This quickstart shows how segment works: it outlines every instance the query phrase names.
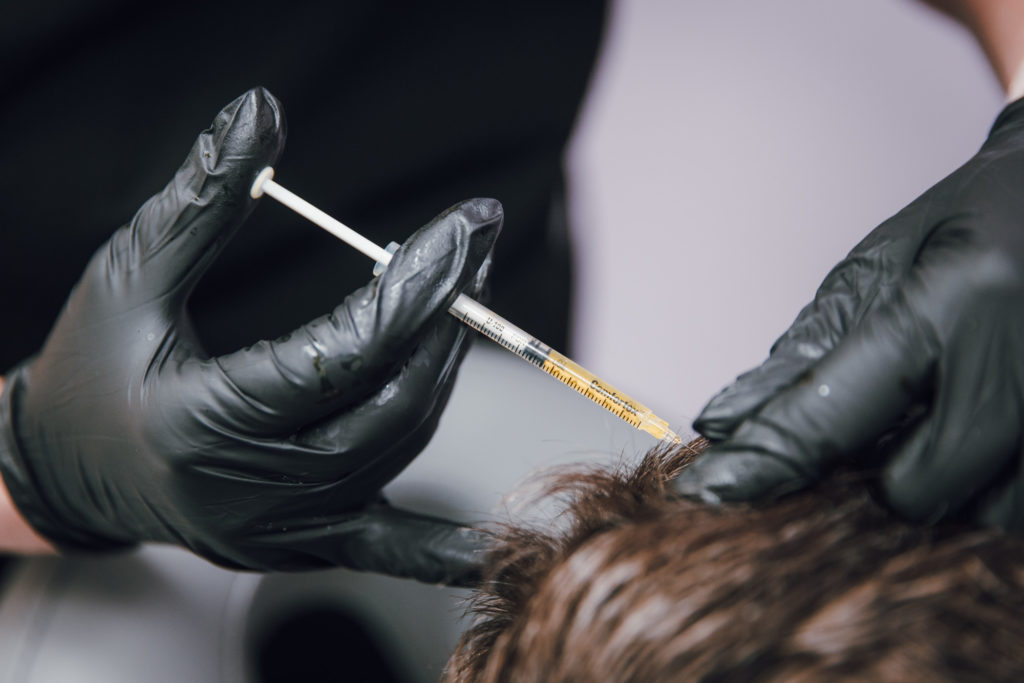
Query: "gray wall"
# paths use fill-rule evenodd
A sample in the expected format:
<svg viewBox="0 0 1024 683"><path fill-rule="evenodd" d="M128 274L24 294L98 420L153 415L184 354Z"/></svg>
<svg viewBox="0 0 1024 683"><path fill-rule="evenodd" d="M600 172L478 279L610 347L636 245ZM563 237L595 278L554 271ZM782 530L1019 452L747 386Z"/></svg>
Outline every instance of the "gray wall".
<svg viewBox="0 0 1024 683"><path fill-rule="evenodd" d="M579 306L575 321L578 361L686 429L707 398L742 371L761 362L771 344L813 294L824 275L868 231L968 158L978 147L1002 105L1002 92L968 33L944 17L911 0L621 0L614 9L604 54L569 159L573 182L572 208L580 269Z"/></svg>

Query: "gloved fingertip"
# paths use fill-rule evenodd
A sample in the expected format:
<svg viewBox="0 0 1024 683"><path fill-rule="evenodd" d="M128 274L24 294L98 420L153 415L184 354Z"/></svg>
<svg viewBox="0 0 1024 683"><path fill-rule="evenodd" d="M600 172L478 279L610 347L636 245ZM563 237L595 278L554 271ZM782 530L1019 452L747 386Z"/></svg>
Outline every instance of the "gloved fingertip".
<svg viewBox="0 0 1024 683"><path fill-rule="evenodd" d="M447 572L440 582L453 587L474 587L480 584L483 577L483 568L494 543L494 537L485 531L470 527L458 527L453 533L446 549L447 558L446 562Z"/></svg>
<svg viewBox="0 0 1024 683"><path fill-rule="evenodd" d="M741 419L725 406L725 410L721 405L709 404L698 416L692 424L694 430L711 441L720 441L729 437L735 430Z"/></svg>
<svg viewBox="0 0 1024 683"><path fill-rule="evenodd" d="M724 440L732 435L742 423L757 412L775 397L799 381L820 355L804 352L803 347L814 346L809 342L801 342L796 350L774 348L771 356L760 365L743 373L712 397L694 421L694 429L706 437L714 441Z"/></svg>
<svg viewBox="0 0 1024 683"><path fill-rule="evenodd" d="M241 171L250 167L256 172L275 162L283 147L286 129L283 111L279 101L265 88L261 86L249 90L224 107L215 119L212 127L208 133L208 143L200 145L201 149L197 159L209 173L224 176L235 170Z"/></svg>
<svg viewBox="0 0 1024 683"><path fill-rule="evenodd" d="M455 206L466 222L466 227L470 241L470 260L473 264L474 271L483 265L490 254L503 226L504 214L502 205L498 200L485 198L475 198L463 202Z"/></svg>
<svg viewBox="0 0 1024 683"><path fill-rule="evenodd" d="M478 224L491 224L497 221L500 229L500 223L503 218L503 207L499 200L491 198L474 198L466 200L455 206L471 221Z"/></svg>
<svg viewBox="0 0 1024 683"><path fill-rule="evenodd" d="M699 467L694 464L682 471L675 480L671 482L671 490L676 496L698 500L711 504L717 504L722 501L717 495L707 489Z"/></svg>
<svg viewBox="0 0 1024 683"><path fill-rule="evenodd" d="M230 118L232 126L247 125L253 125L270 132L283 131L284 127L284 119L280 101L263 86L258 86L247 91L225 109L230 112L234 110Z"/></svg>
<svg viewBox="0 0 1024 683"><path fill-rule="evenodd" d="M724 388L711 398L693 422L693 429L711 441L721 441L731 436L737 428L773 395L774 389L769 390L752 380L755 370L744 375Z"/></svg>
<svg viewBox="0 0 1024 683"><path fill-rule="evenodd" d="M751 374L747 373L722 389L709 400L693 423L694 430L712 441L720 441L728 438L762 401L751 402L752 394L758 393L742 381Z"/></svg>
<svg viewBox="0 0 1024 683"><path fill-rule="evenodd" d="M758 500L771 500L806 486L807 478L780 459L751 451L723 451L711 448L686 469L671 483L671 489L677 496L698 499L711 504Z"/></svg>
<svg viewBox="0 0 1024 683"><path fill-rule="evenodd" d="M898 457L883 471L881 478L881 487L887 505L899 516L910 521L926 523L937 521L946 515L951 507L941 492L932 487L923 486L917 473L907 471Z"/></svg>
<svg viewBox="0 0 1024 683"><path fill-rule="evenodd" d="M502 205L497 200L477 198L466 200L454 205L437 217L407 243L406 250L410 258L406 262L414 267L433 261L436 275L446 281L443 287L449 299L464 291L473 296L482 290L488 273L494 246L502 228L504 216ZM449 300L444 307L451 305Z"/></svg>
<svg viewBox="0 0 1024 683"><path fill-rule="evenodd" d="M261 138L283 137L286 132L286 124L282 106L279 100L263 86L259 86L247 92L244 96L245 114L243 120L253 125Z"/></svg>
<svg viewBox="0 0 1024 683"><path fill-rule="evenodd" d="M481 264L490 252L503 224L503 211L500 203L492 199L470 199L453 205L438 215L403 244L396 255L402 263L417 269L430 262L462 267L467 259L473 263L473 272ZM388 270L395 270L395 260Z"/></svg>

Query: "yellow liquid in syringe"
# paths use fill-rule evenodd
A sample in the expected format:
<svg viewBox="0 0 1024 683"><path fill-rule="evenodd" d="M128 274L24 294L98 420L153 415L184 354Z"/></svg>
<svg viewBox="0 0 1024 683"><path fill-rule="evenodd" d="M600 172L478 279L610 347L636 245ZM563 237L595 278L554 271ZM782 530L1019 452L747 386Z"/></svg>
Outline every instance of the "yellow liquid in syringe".
<svg viewBox="0 0 1024 683"><path fill-rule="evenodd" d="M648 408L608 385L581 366L555 350L551 350L540 368L550 375L633 426L650 434L660 441L666 439L677 443L682 440L669 428L668 422L658 417Z"/></svg>
<svg viewBox="0 0 1024 683"><path fill-rule="evenodd" d="M650 409L609 385L572 360L538 340L484 306L464 295L460 295L450 309L450 313L471 327L520 357L545 371L550 375L633 426L650 434L660 441L680 443L682 439L672 431L666 421L656 416Z"/></svg>

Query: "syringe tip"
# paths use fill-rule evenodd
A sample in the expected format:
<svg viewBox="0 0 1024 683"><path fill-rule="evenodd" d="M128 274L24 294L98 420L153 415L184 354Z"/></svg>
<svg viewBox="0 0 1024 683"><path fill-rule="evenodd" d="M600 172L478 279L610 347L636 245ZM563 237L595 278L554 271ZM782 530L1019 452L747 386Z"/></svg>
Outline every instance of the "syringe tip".
<svg viewBox="0 0 1024 683"><path fill-rule="evenodd" d="M683 444L683 439L673 431L667 430L664 436L660 440L659 445L666 446L677 446Z"/></svg>
<svg viewBox="0 0 1024 683"><path fill-rule="evenodd" d="M261 170L254 181L250 190L250 194L253 199L256 199L262 196L264 192L264 185L266 181L271 180L274 176L274 169L269 166Z"/></svg>

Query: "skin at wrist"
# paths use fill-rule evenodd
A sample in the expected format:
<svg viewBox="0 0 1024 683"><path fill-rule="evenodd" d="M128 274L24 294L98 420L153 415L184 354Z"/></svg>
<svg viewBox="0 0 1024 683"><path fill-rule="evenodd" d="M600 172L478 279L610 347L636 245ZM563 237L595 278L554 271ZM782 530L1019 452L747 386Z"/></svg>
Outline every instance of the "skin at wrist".
<svg viewBox="0 0 1024 683"><path fill-rule="evenodd" d="M36 533L20 514L10 497L6 486L0 478L0 552L20 554L56 554L56 550L52 544ZM3 378L0 376L0 392L3 388Z"/></svg>
<svg viewBox="0 0 1024 683"><path fill-rule="evenodd" d="M1007 88L1007 97L1008 101L1014 101L1023 97L1024 97L1024 60L1022 60L1014 77L1011 81Z"/></svg>
<svg viewBox="0 0 1024 683"><path fill-rule="evenodd" d="M1024 77L1018 77L1024 66L1024 3L1012 0L923 0L928 4L956 19L971 31L984 51L996 75L1011 100L1024 95Z"/></svg>

